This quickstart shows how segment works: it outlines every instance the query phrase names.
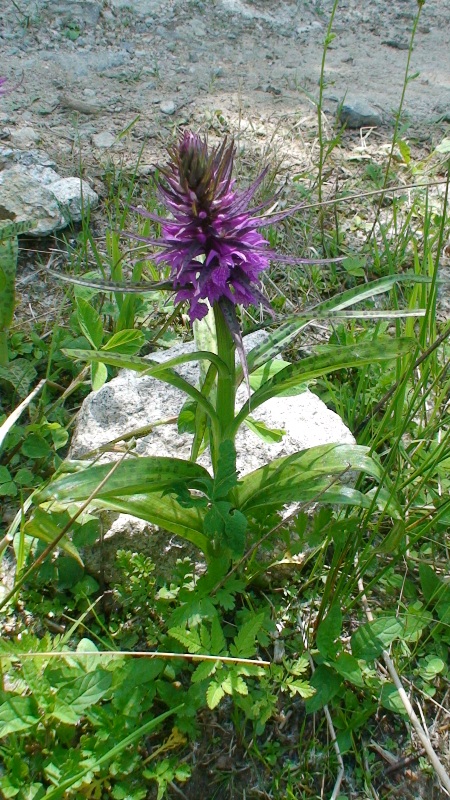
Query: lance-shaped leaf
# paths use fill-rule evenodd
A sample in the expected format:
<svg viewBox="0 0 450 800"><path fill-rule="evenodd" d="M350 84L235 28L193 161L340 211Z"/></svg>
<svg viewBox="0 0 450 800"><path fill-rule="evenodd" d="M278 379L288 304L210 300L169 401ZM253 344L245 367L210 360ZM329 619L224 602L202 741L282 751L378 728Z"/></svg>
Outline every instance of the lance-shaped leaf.
<svg viewBox="0 0 450 800"><path fill-rule="evenodd" d="M18 252L18 239L16 237L0 241L0 364L6 365L8 361L7 336L7 332L12 322L14 313L15 301L15 283Z"/></svg>
<svg viewBox="0 0 450 800"><path fill-rule="evenodd" d="M130 369L167 383L179 389L199 403L213 421L217 421L217 415L212 405L202 393L183 378L171 367L204 358L212 362L219 369L227 369L221 358L212 353L206 352L196 352L177 357L167 362L161 363L135 356L124 355L103 350L95 351L76 349L69 349L64 351L68 355L85 361L106 364L124 369Z"/></svg>
<svg viewBox="0 0 450 800"><path fill-rule="evenodd" d="M195 545L208 557L211 549L211 544L203 532L205 510L199 507L189 508L183 507L172 497L158 493L134 495L128 497L111 497L94 502L95 507L102 508L131 515L155 525L164 530L177 535Z"/></svg>
<svg viewBox="0 0 450 800"><path fill-rule="evenodd" d="M166 491L174 484L184 484L187 489L199 487L201 481L203 485L213 483L207 470L199 465L185 460L166 457L142 457L137 459L127 460L119 464L106 482L96 493L96 500L116 496L124 496ZM36 502L41 503L53 499L59 502L76 502L85 500L95 491L111 470L111 463L95 465L52 481L48 486L36 495Z"/></svg>
<svg viewBox="0 0 450 800"><path fill-rule="evenodd" d="M285 504L312 500L320 496L321 501L357 504L369 507L373 501L350 487L333 484L330 478L352 472L363 472L377 479L381 479L381 468L369 454L369 448L351 444L327 444L307 449L286 457L279 458L243 477L233 493L237 507L248 515L262 508L269 511L282 508Z"/></svg>
<svg viewBox="0 0 450 800"><path fill-rule="evenodd" d="M414 341L409 339L396 339L391 341L378 341L366 344L341 347L331 347L320 353L304 359L283 369L261 386L250 398L240 410L234 421L232 431L228 435L235 433L246 417L251 412L269 399L310 380L338 369L361 366L395 358L407 354L417 345Z"/></svg>
<svg viewBox="0 0 450 800"><path fill-rule="evenodd" d="M269 335L268 339L257 346L247 353L247 361L249 372L253 373L256 369L283 352L301 331L309 325L312 320L320 318L332 318L337 316L347 308L357 303L371 299L390 290L396 283L409 283L414 282L429 283L430 279L425 276L408 274L387 276L348 290L337 295L312 307L307 313L296 315L288 319ZM354 312L356 316L366 317L371 314L370 310L369 311ZM236 378L238 385L243 377L242 370L238 370ZM380 312L374 310L373 314L379 316ZM394 315L399 315L398 310ZM416 313L421 314L420 310Z"/></svg>

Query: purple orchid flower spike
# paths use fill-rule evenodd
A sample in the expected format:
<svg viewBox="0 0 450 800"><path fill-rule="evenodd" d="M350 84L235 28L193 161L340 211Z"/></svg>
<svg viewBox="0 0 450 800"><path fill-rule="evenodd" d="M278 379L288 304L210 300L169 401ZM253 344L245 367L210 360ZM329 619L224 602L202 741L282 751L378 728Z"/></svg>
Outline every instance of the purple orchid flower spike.
<svg viewBox="0 0 450 800"><path fill-rule="evenodd" d="M232 174L235 151L234 142L225 140L213 149L209 149L207 140L187 130L178 143L168 148L169 162L159 170L164 182L158 185L158 194L161 202L170 214L170 218L162 218L140 208L134 209L143 216L160 223L162 234L159 240L129 235L161 250L153 257L155 262L171 265L170 279L176 295L176 302L188 301L190 322L202 319L214 303L219 306L239 353L247 382L248 376L240 326L236 314L236 306L263 305L273 317L274 313L262 290L260 279L272 259L292 263L313 263L317 261L280 256L270 248L269 242L262 236L258 229L284 219L302 206L264 216L254 216L272 203L273 197L251 209L251 203L267 172L266 168L246 190L237 190ZM320 263L327 259L317 259Z"/></svg>
<svg viewBox="0 0 450 800"><path fill-rule="evenodd" d="M246 191L240 192L234 188L235 181L231 178L235 151L234 144L225 142L209 152L207 142L193 133L185 132L180 143L169 148L170 162L160 170L166 185L159 185L158 192L161 201L174 218L170 219L157 218L162 227L162 238L156 242L162 249L155 257L156 263L169 263L177 302L189 301L189 320L203 319L211 305L228 301L227 306L262 304L271 312L270 305L260 290L260 275L269 265L271 254L267 240L256 230L261 224L261 219L253 216L248 206L264 177L265 171ZM139 213L155 218L139 208Z"/></svg>

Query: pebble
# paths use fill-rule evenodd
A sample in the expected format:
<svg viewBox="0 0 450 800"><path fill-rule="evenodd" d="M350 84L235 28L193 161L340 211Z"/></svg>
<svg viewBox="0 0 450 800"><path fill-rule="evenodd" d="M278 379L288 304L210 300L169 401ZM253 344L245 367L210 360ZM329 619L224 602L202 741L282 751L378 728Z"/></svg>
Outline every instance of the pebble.
<svg viewBox="0 0 450 800"><path fill-rule="evenodd" d="M113 146L115 142L115 136L109 132L105 131L92 135L92 143L98 148L108 148Z"/></svg>
<svg viewBox="0 0 450 800"><path fill-rule="evenodd" d="M379 127L382 123L382 117L379 111L368 103L364 98L348 98L347 96L340 110L338 108L339 122L349 128L354 129L364 127Z"/></svg>
<svg viewBox="0 0 450 800"><path fill-rule="evenodd" d="M159 107L161 112L166 115L172 115L174 114L176 110L176 106L174 102L170 100L162 100L160 103Z"/></svg>

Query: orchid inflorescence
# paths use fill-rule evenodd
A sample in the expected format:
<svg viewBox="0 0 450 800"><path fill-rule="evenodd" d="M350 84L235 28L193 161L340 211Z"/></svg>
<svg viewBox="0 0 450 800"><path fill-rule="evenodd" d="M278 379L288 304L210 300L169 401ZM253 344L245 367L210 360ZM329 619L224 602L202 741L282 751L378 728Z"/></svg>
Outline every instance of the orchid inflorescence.
<svg viewBox="0 0 450 800"><path fill-rule="evenodd" d="M148 242L163 248L154 258L155 262L169 264L177 302L188 301L190 321L202 319L214 303L227 306L263 304L271 312L270 305L261 291L260 274L268 268L272 254L268 242L258 231L269 220L253 215L265 205L249 210L249 205L266 174L267 169L244 191L237 191L232 174L235 151L234 143L225 141L209 152L207 141L190 132L185 132L179 143L168 149L170 162L159 170L167 185L158 184L159 199L174 218L168 219L158 217L142 209L138 209L140 214L160 222L162 231L161 239Z"/></svg>

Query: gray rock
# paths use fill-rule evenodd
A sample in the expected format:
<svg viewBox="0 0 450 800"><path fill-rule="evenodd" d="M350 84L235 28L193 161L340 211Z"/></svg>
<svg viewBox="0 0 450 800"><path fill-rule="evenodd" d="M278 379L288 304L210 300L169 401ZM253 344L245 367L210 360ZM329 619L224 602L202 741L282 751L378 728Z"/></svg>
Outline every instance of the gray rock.
<svg viewBox="0 0 450 800"><path fill-rule="evenodd" d="M11 132L10 136L12 144L17 147L23 149L28 149L39 143L41 136L31 127L24 127Z"/></svg>
<svg viewBox="0 0 450 800"><path fill-rule="evenodd" d="M124 434L165 419L176 418L186 397L181 391L155 379L125 370L99 390L89 395L82 405L72 443L70 457L76 459ZM270 444L262 441L245 425L241 427L236 439L238 471L243 475L278 457L285 456L315 445L330 443L354 443L354 438L339 416L328 409L320 399L308 390L296 396L272 398L254 412L252 417L263 422L270 428L285 430L282 442ZM177 557L193 552L188 548L179 550L180 540L124 513L112 520L111 514L104 514L103 545L83 554L88 568L97 573L102 570L107 581L115 576L114 569L115 554L118 548L130 548L147 554L169 571ZM137 438L135 452L143 456L167 456L189 459L192 440L191 435L178 433L176 424L171 423L156 427L146 436ZM150 355L153 360L162 362L194 349L194 343L184 344ZM178 372L193 384L198 382L198 368L196 362L177 367ZM246 337L247 347L253 347L267 335L259 333ZM243 387L238 392L237 404L240 408L247 401L247 389ZM210 469L209 453L204 452L198 462ZM110 460L112 456L108 454L105 459Z"/></svg>
<svg viewBox="0 0 450 800"><path fill-rule="evenodd" d="M62 227L60 208L55 196L44 185L33 178L21 166L14 166L0 173L0 216L19 222L26 221L37 223L32 232L36 235L46 235Z"/></svg>
<svg viewBox="0 0 450 800"><path fill-rule="evenodd" d="M98 202L98 197L87 182L75 177L63 178L52 168L53 162L37 151L26 153L28 159L17 158L18 151L0 148L0 190L0 216L19 222L36 222L32 235L47 235L66 226L70 221L80 221L83 209L89 204L93 208ZM43 163L38 162L41 154Z"/></svg>
<svg viewBox="0 0 450 800"><path fill-rule="evenodd" d="M48 188L56 198L64 214L65 222L77 222L81 220L87 209L95 207L98 203L98 196L86 181L76 177L70 177L66 178L61 178L54 183L50 184Z"/></svg>
<svg viewBox="0 0 450 800"><path fill-rule="evenodd" d="M93 135L92 140L93 144L98 148L108 148L114 145L115 141L115 136L109 132L105 131Z"/></svg>
<svg viewBox="0 0 450 800"><path fill-rule="evenodd" d="M175 103L171 100L162 100L159 105L160 110L163 114L168 115L172 115L176 112L176 107Z"/></svg>
<svg viewBox="0 0 450 800"><path fill-rule="evenodd" d="M349 128L374 127L379 127L382 123L382 117L379 111L368 103L365 99L356 97L350 98L347 96L339 112L339 122Z"/></svg>

